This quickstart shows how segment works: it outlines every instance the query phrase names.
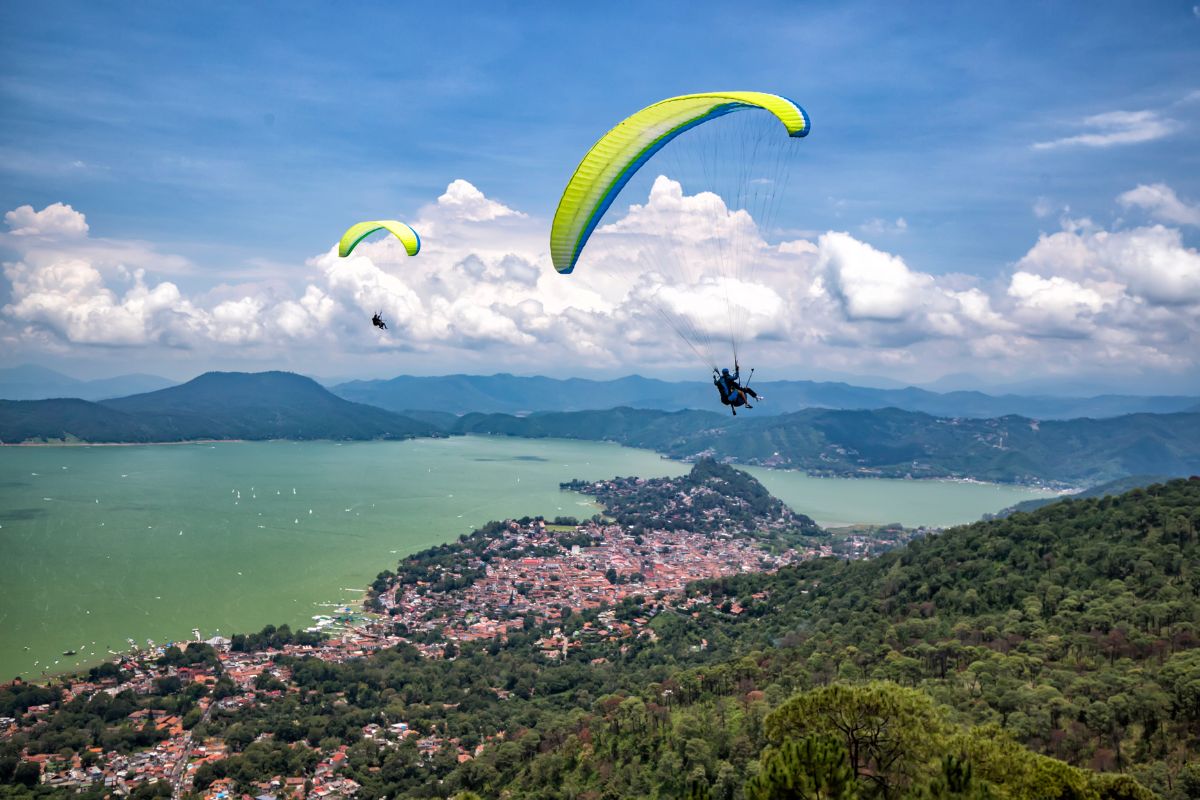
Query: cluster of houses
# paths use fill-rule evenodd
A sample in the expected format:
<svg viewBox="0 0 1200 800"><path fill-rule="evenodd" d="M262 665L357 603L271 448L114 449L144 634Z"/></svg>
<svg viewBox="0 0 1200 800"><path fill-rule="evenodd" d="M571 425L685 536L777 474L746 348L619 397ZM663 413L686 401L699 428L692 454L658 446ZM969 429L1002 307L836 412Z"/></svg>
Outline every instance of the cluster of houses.
<svg viewBox="0 0 1200 800"><path fill-rule="evenodd" d="M232 651L228 639L209 639L217 654L220 667L204 664L183 667L158 665L168 646L130 653L119 662L121 676L65 683L60 703L102 692L114 697L128 691L140 696L155 692L157 679L175 677L183 684L215 684L221 672L233 680L240 692L214 702L203 696L196 705L205 716L211 707L228 711L248 707L278 697L289 689L290 670L276 663L278 655L312 656L334 661L359 658L402 641L395 637L383 637L355 631L314 645L287 645L282 648L251 652ZM21 760L38 766L42 785L81 791L99 784L114 795L124 797L143 785L169 783L176 798L192 792L198 767L225 759L232 753L221 739L211 738L196 743L178 715L139 707L122 720L140 730L149 725L162 734L162 740L148 748L129 754L93 747L81 753L54 754L23 752ZM283 776L257 789L270 798L329 798L352 797L359 785L338 771L346 757L344 748L323 758L310 776ZM21 716L0 719L0 740L37 725L56 712L58 704L32 706ZM204 795L209 800L244 800L229 779L221 779L206 787ZM287 688L264 691L256 688L259 677L265 672ZM190 642L179 645L185 651Z"/></svg>
<svg viewBox="0 0 1200 800"><path fill-rule="evenodd" d="M488 560L473 558L456 568L446 568L426 580L408 584L396 579L377 599L391 620L410 633L437 633L442 640L459 642L500 638L525 626L527 618L538 625L560 621L563 609L577 611L617 605L630 596L674 597L693 581L747 572L771 571L805 558L833 554L828 544L802 551L790 548L774 554L762 549L755 540L726 533L702 534L684 530L671 531L645 530L635 534L619 525L588 522L566 535L542 520L532 520L523 525L513 522L487 545ZM603 628L601 635L634 636L641 625L613 622ZM433 587L471 572L483 572L465 587L439 591ZM435 656L444 649L439 644L426 647Z"/></svg>

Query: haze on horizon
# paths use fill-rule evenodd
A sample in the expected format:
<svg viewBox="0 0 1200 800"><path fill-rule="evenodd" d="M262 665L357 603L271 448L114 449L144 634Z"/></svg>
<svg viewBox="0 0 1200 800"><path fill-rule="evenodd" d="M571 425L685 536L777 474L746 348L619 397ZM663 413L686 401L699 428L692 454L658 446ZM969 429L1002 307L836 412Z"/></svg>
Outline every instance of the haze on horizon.
<svg viewBox="0 0 1200 800"><path fill-rule="evenodd" d="M362 7L351 27L333 8L224 4L147 8L134 4L9 4L0 9L0 262L0 368L33 362L85 379L139 371L183 380L205 371L287 369L332 380L462 372L701 379L675 335L645 311L630 287L640 268L634 254L664 229L689 230L705 201L655 173L626 187L589 245L589 263L567 279L549 266L548 227L562 185L586 149L619 119L660 97L707 89L764 89L796 99L814 120L776 225L762 231L762 316L745 360L762 377L1087 393L1200 393L1200 50L1200 5L1099 3L1081 17L1065 7L927 5L918 18L901 7L859 4L765 4L752 14L720 4L663 4L628 15L605 9L433 8ZM406 219L423 235L422 253L408 260L391 240L366 243L349 259L337 259L334 244L349 223L376 218ZM381 335L368 322L381 306L392 330Z"/></svg>

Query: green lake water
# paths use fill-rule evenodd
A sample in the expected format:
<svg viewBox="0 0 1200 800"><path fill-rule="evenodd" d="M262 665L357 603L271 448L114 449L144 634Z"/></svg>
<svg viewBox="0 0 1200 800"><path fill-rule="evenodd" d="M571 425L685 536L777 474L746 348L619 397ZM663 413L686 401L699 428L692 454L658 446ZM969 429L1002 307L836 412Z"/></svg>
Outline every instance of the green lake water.
<svg viewBox="0 0 1200 800"><path fill-rule="evenodd" d="M559 481L628 475L653 476L680 474L690 468L648 452L593 442L455 436L451 439L352 443L312 442L233 443L115 447L0 447L0 680L58 672L95 663L128 642L180 640L199 627L204 636L256 630L269 623L305 627L336 604L355 600L379 571L393 567L401 556L452 539L491 519L527 515L587 517L598 509L587 497L558 490ZM1040 493L1025 489L942 482L818 479L801 474L754 469L754 474L790 505L824 523L899 521L909 525L965 522Z"/></svg>

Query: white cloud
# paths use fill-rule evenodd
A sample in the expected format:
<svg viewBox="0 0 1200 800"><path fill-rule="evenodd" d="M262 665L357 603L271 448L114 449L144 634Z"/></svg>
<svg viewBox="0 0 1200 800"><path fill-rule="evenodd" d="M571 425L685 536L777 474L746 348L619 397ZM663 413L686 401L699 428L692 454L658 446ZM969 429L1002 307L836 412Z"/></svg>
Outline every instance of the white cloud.
<svg viewBox="0 0 1200 800"><path fill-rule="evenodd" d="M70 342L103 345L140 345L155 342L167 345L177 345L196 309L182 297L177 286L168 282L147 286L144 272L140 270L126 276L131 286L121 294L108 287L101 272L84 260L66 260L39 267L31 267L22 263L6 264L3 272L12 284L13 302L3 308L3 314L21 323L43 326Z"/></svg>
<svg viewBox="0 0 1200 800"><path fill-rule="evenodd" d="M716 247L719 242L729 242L741 238L746 247L756 246L761 243L754 221L745 210L730 211L721 197L713 192L700 192L694 195L685 195L679 182L659 175L653 183L646 205L631 204L623 217L600 227L596 234L601 238L606 234L629 234L660 238L667 232L672 243L709 244Z"/></svg>
<svg viewBox="0 0 1200 800"><path fill-rule="evenodd" d="M459 219L475 222L486 221L512 216L526 216L498 202L488 198L472 184L462 179L457 179L452 182L437 200L438 206L449 211Z"/></svg>
<svg viewBox="0 0 1200 800"><path fill-rule="evenodd" d="M1119 145L1140 143L1161 139L1178 131L1181 127L1179 123L1152 110L1135 111L1112 111L1090 116L1082 120L1083 127L1091 131L1054 140L1035 143L1032 147L1038 150L1072 146L1079 146L1103 148Z"/></svg>
<svg viewBox="0 0 1200 800"><path fill-rule="evenodd" d="M1167 184L1158 183L1147 185L1141 185L1120 195L1117 199L1122 206L1143 208L1156 218L1164 221L1195 226L1200 226L1200 205L1185 204Z"/></svg>
<svg viewBox="0 0 1200 800"><path fill-rule="evenodd" d="M1128 295L1156 305L1183 306L1200 303L1200 256L1195 249L1184 247L1180 231L1157 225L1112 232L1089 227L1074 228L1040 238L1036 245L1017 264L1018 270L1039 274L1064 274L1080 281L1106 282L1121 286Z"/></svg>
<svg viewBox="0 0 1200 800"><path fill-rule="evenodd" d="M1097 291L1060 276L1047 278L1019 270L1011 278L1007 293L1016 303L1016 313L1026 332L1044 335L1084 335L1092 329L1093 318L1105 307L1105 300Z"/></svg>
<svg viewBox="0 0 1200 800"><path fill-rule="evenodd" d="M5 220L10 229L10 233L15 236L73 237L87 236L89 228L84 215L76 211L70 206L57 201L36 212L31 205L24 205L5 213Z"/></svg>
<svg viewBox="0 0 1200 800"><path fill-rule="evenodd" d="M1042 236L1002 278L989 282L964 274L933 275L844 231L769 244L744 211L730 211L716 194L685 195L678 184L660 177L644 202L614 208L593 236L575 274L559 276L548 261L547 223L494 201L463 180L411 217L423 240L422 253L410 258L390 236L362 243L351 258L338 258L333 248L308 260L306 279L224 285L190 292L163 276L182 268L145 243L32 236L7 239L21 257L4 265L11 300L0 311L0 341L17 346L94 351L99 347L191 349L208 363L255 357L268 364L374 364L372 371L620 370L649 372L695 366L695 355L671 332L672 324L710 341L712 358L727 360L730 320L743 335L743 353L779 373L814 368L887 374L909 380L932 378L946 371L985 370L997 377L1122 368L1196 369L1200 342L1200 255L1184 246L1179 231L1159 225L1107 231L1087 220L1064 220L1062 230ZM1165 207L1143 192L1126 205ZM382 310L390 330L376 331L368 319ZM731 270L732 257L746 269Z"/></svg>
<svg viewBox="0 0 1200 800"><path fill-rule="evenodd" d="M844 233L831 232L820 236L818 266L828 280L828 285L840 302L847 317L852 320L902 320L921 307L934 282L931 276L911 271L899 257L885 253Z"/></svg>

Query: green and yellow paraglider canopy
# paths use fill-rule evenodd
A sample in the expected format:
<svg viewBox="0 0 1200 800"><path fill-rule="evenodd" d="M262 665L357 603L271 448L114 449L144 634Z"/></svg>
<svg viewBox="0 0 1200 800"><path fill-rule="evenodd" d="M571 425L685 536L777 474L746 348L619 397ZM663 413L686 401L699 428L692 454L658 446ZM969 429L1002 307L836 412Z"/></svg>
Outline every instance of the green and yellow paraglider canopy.
<svg viewBox="0 0 1200 800"><path fill-rule="evenodd" d="M682 133L715 118L744 109L763 109L776 116L790 137L805 137L811 128L808 116L799 105L781 96L760 92L733 91L692 94L670 98L651 105L626 118L593 145L574 172L563 193L553 220L551 235L551 257L557 271L566 274L573 270L588 239L622 188L653 155Z"/></svg>
<svg viewBox="0 0 1200 800"><path fill-rule="evenodd" d="M414 256L419 252L421 244L420 237L412 227L402 222L390 220L360 222L354 225L345 232L338 245L338 253L340 257L347 257L363 239L380 230L386 230L400 240L409 256Z"/></svg>

